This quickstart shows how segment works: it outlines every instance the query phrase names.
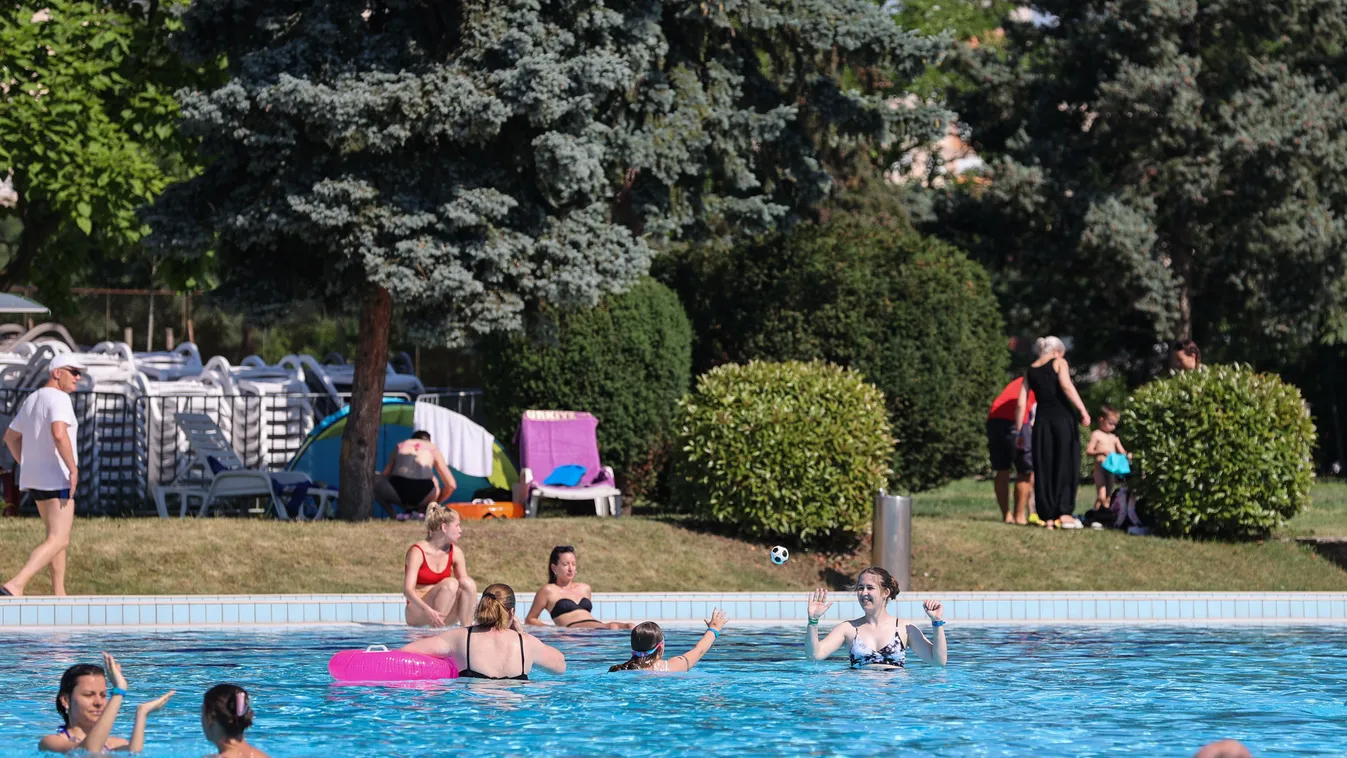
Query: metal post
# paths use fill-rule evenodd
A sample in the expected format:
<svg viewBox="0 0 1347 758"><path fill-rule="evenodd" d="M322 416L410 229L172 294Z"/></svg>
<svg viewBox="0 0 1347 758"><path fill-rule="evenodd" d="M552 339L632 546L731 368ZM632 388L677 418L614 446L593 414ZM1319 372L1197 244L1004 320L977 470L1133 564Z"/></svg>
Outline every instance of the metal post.
<svg viewBox="0 0 1347 758"><path fill-rule="evenodd" d="M874 564L887 570L897 581L901 590L905 592L911 589L911 523L912 501L910 497L891 495L880 489L875 499L874 509L872 543L872 558Z"/></svg>

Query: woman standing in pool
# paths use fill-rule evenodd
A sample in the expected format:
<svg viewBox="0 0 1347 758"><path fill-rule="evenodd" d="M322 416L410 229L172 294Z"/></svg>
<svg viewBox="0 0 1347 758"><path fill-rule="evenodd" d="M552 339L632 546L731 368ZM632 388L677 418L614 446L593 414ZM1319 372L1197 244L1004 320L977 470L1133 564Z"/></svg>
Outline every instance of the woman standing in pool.
<svg viewBox="0 0 1347 758"><path fill-rule="evenodd" d="M404 592L407 602L405 617L409 626L440 627L457 622L466 626L472 623L472 610L477 591L475 581L467 574L464 552L455 545L463 533L459 514L446 506L436 504L428 507L425 521L427 538L409 547L405 557Z"/></svg>
<svg viewBox="0 0 1347 758"><path fill-rule="evenodd" d="M458 668L460 678L472 678L506 680L526 680L534 664L559 675L566 671L566 659L560 651L523 632L515 616L515 594L507 584L492 584L485 589L476 610L475 626L450 630L436 636L418 640L403 647L403 651L451 659Z"/></svg>
<svg viewBox="0 0 1347 758"><path fill-rule="evenodd" d="M661 672L685 672L691 669L710 649L718 637L727 620L724 612L717 608L712 611L711 619L706 621L707 628L694 648L685 653L667 660L663 658L664 636L661 628L656 622L644 622L635 626L631 633L631 657L627 662L612 666L608 672L635 670L645 670Z"/></svg>
<svg viewBox="0 0 1347 758"><path fill-rule="evenodd" d="M528 626L545 626L540 616L546 610L556 626L581 629L631 629L634 625L624 622L603 622L592 615L592 592L589 585L575 581L578 566L575 550L572 546L555 546L549 558L549 583L538 590L525 621Z"/></svg>
<svg viewBox="0 0 1347 758"><path fill-rule="evenodd" d="M216 746L218 752L215 758L269 758L266 754L249 744L244 737L244 731L252 725L254 716L250 698L246 690L234 684L219 684L207 691L203 699L201 718L202 729L206 738Z"/></svg>
<svg viewBox="0 0 1347 758"><path fill-rule="evenodd" d="M831 606L825 589L819 588L809 597L806 648L812 660L823 660L847 643L851 668L870 667L896 668L905 666L906 654L909 649L924 662L940 666L946 665L947 655L942 605L937 601L926 601L923 607L933 626L934 641L929 640L914 624L903 625L899 619L888 614L886 605L900 593L897 582L884 568L870 567L861 572L856 583L856 598L865 615L838 625L821 641L818 636L818 621Z"/></svg>
<svg viewBox="0 0 1347 758"><path fill-rule="evenodd" d="M127 683L116 660L109 654L103 653L105 667L89 664L81 664L70 667L63 674L56 698L56 707L64 722L57 732L42 738L38 745L40 752L69 753L77 750L95 754L108 751L140 752L143 748L148 716L162 707L175 692L170 692L137 707L131 740L111 736L111 731L128 689ZM109 689L107 682L110 673L114 686Z"/></svg>

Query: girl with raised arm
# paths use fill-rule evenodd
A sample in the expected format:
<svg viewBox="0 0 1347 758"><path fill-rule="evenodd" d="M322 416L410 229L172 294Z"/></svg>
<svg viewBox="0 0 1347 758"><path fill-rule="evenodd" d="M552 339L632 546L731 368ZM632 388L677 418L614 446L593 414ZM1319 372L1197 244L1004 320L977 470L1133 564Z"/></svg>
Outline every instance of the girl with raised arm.
<svg viewBox="0 0 1347 758"><path fill-rule="evenodd" d="M905 624L887 612L887 603L897 597L899 590L896 580L882 567L869 567L858 576L855 592L864 615L836 626L820 641L818 627L819 621L831 606L825 589L819 588L809 597L806 648L812 660L821 660L831 655L845 644L848 649L851 668L900 668L905 666L906 654L910 650L924 662L939 666L946 666L947 656L942 605L937 601L925 601L924 609L932 624L934 640L928 639L914 624Z"/></svg>
<svg viewBox="0 0 1347 758"><path fill-rule="evenodd" d="M56 698L56 708L65 723L55 733L42 738L38 746L41 751L57 753L126 751L137 753L143 749L148 716L162 707L175 692L169 692L137 707L131 740L112 736L111 732L128 689L128 685L117 662L111 655L103 653L105 667L89 664L78 664L67 669L62 677ZM109 677L114 684L108 688Z"/></svg>

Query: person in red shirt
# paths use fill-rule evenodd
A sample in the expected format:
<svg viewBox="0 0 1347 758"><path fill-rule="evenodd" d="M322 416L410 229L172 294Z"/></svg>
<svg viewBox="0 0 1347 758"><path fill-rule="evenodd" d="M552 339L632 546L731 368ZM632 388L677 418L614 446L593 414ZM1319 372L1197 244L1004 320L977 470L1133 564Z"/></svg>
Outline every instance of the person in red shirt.
<svg viewBox="0 0 1347 758"><path fill-rule="evenodd" d="M986 421L988 448L995 477L994 484L995 494L1005 522L1023 525L1027 524L1028 500L1033 490L1033 470L1029 456L1016 453L1015 414L1023 377L1018 377L1007 384L993 402ZM1012 466L1016 469L1015 499L1013 513L1010 502L1010 482ZM1028 422L1029 410L1034 404L1034 395L1030 391L1023 424Z"/></svg>

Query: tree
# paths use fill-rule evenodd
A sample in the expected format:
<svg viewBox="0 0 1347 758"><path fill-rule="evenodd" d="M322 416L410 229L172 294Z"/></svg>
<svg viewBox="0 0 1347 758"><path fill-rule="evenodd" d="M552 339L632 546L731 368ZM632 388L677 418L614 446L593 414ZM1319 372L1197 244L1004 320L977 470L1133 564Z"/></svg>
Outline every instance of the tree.
<svg viewBox="0 0 1347 758"><path fill-rule="evenodd" d="M601 295L629 288L647 269L656 244L673 237L703 239L772 229L826 196L832 185L825 158L844 147L913 138L930 130L928 110L890 108L881 97L843 88L839 76L857 70L912 76L939 53L939 43L898 29L878 7L864 0L703 3L699 2L555 3L395 0L284 2L198 0L187 13L179 44L194 61L225 55L231 79L220 88L183 94L184 127L214 160L202 177L171 189L150 213L157 247L192 254L217 251L227 272L223 293L254 308L276 310L313 295L363 304L351 419L343 443L341 515L359 519L369 515L375 434L392 309L422 339L456 346L493 332L520 330L542 301L558 307L595 304Z"/></svg>
<svg viewBox="0 0 1347 758"><path fill-rule="evenodd" d="M167 38L176 25L174 2L54 0L50 2L8 4L0 14L0 179L12 174L17 200L13 211L22 228L0 270L0 291L27 279L54 297L66 296L72 280L91 257L128 254L147 231L135 209L156 197L173 178L185 178L193 169L181 156L195 150L174 128L180 110L172 92L182 85L202 80L209 72L184 68L167 49Z"/></svg>
<svg viewBox="0 0 1347 758"><path fill-rule="evenodd" d="M1343 91L1347 37L1347 4L1339 0L1300 0L1289 4L1246 0L1057 1L1032 3L1040 23L1009 23L1002 50L965 51L956 65L981 86L967 94L951 91L952 103L971 130L973 145L989 164L989 184L964 184L941 194L934 231L947 235L992 268L1012 325L1029 331L1070 333L1087 358L1149 355L1159 340L1191 336L1215 353L1250 361L1313 342L1347 299L1343 276L1347 268L1347 104Z"/></svg>

